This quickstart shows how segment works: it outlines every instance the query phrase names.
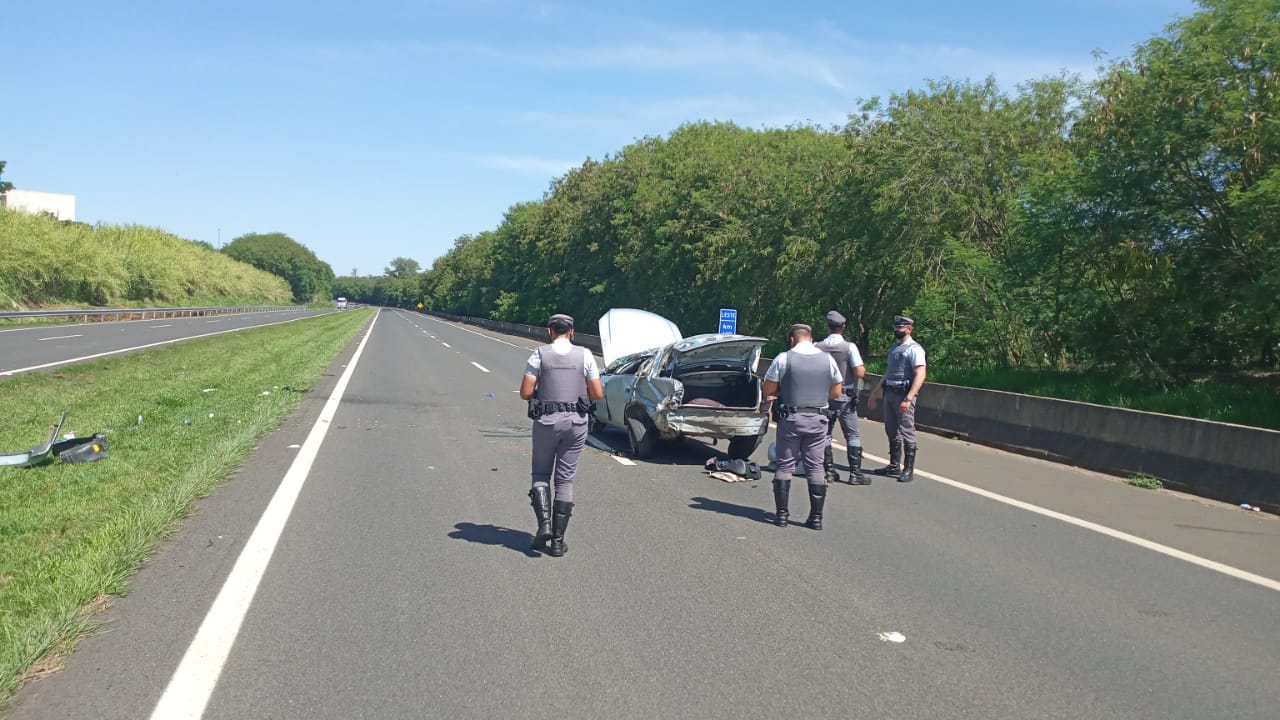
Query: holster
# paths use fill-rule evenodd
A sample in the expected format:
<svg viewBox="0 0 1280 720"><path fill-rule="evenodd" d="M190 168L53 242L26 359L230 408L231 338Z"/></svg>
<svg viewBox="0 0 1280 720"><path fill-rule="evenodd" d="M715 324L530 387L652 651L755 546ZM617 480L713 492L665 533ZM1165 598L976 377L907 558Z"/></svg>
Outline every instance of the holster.
<svg viewBox="0 0 1280 720"><path fill-rule="evenodd" d="M527 416L531 419L535 420L540 418L543 414L543 406L542 402L536 398L530 398L528 401Z"/></svg>
<svg viewBox="0 0 1280 720"><path fill-rule="evenodd" d="M594 401L590 400L589 396L584 395L577 398L577 411L580 415L587 416L591 415L595 411L596 405Z"/></svg>

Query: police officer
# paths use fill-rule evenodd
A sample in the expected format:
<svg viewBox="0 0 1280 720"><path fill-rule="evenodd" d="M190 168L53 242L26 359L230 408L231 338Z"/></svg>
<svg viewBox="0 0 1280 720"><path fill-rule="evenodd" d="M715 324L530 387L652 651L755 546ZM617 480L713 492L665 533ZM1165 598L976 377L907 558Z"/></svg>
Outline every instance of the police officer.
<svg viewBox="0 0 1280 720"><path fill-rule="evenodd" d="M573 486L579 457L588 433L591 402L603 398L603 390L594 356L586 349L571 343L574 332L574 318L564 314L554 314L548 320L548 343L534 350L528 360L520 391L520 398L529 402L529 415L534 420L532 428L532 487L529 494L538 524L531 548L559 558L567 552L564 536L573 508ZM554 475L554 491L551 485Z"/></svg>
<svg viewBox="0 0 1280 720"><path fill-rule="evenodd" d="M926 379L926 358L924 348L912 338L914 322L911 317L897 316L892 325L897 342L888 351L886 370L881 384L873 390L868 402L869 407L874 408L878 397L882 395L885 401L884 424L890 447L890 460L888 466L872 471L879 476L896 476L899 482L912 482L917 446L914 417L918 395ZM900 456L903 464L899 466Z"/></svg>
<svg viewBox="0 0 1280 720"><path fill-rule="evenodd" d="M834 360L843 377L843 392L839 397L830 401L829 408L833 421L829 423L823 465L827 478L832 481L839 481L839 475L835 470L831 440L837 421L841 428L846 442L849 471L848 482L852 485L870 484L870 479L865 477L861 469L863 453L859 431L857 411L858 390L859 380L865 376L865 367L860 353L856 345L846 340L843 335L846 325L845 317L834 309L825 316L829 335L815 345L818 349L830 355Z"/></svg>
<svg viewBox="0 0 1280 720"><path fill-rule="evenodd" d="M810 513L805 525L821 531L823 510L827 488L822 468L823 450L829 433L828 402L841 394L842 377L832 357L814 346L810 325L794 324L790 331L791 349L774 359L765 375L763 392L766 397L777 396L774 405L777 428L775 474L773 482L776 511L775 526L786 527L789 519L789 494L792 474L798 460L804 463L809 489Z"/></svg>

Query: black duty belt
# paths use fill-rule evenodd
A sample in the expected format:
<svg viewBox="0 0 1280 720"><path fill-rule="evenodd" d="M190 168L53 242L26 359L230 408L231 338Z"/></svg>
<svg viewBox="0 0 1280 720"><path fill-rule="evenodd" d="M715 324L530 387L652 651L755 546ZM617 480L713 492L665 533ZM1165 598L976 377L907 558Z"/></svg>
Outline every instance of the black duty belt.
<svg viewBox="0 0 1280 720"><path fill-rule="evenodd" d="M911 383L908 382L904 383L883 383L884 387L888 389L899 390L906 390L910 388Z"/></svg>
<svg viewBox="0 0 1280 720"><path fill-rule="evenodd" d="M824 413L828 410L828 406L809 406L785 405L780 406L781 411L786 414L813 413Z"/></svg>
<svg viewBox="0 0 1280 720"><path fill-rule="evenodd" d="M543 415L557 412L576 412L578 409L578 404L575 402L560 402L540 401L541 405L540 409Z"/></svg>

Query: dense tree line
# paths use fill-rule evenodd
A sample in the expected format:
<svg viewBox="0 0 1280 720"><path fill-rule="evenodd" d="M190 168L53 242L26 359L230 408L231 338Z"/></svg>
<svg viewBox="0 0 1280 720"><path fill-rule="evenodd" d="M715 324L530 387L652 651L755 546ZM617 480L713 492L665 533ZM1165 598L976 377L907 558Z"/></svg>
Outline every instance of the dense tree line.
<svg viewBox="0 0 1280 720"><path fill-rule="evenodd" d="M664 138L645 138L598 162L588 161L554 182L542 200L514 206L495 230L462 237L419 278L422 301L434 310L537 323L555 311L568 311L590 322L610 307L641 307L674 319L686 333L715 331L718 307L738 307L741 331L779 338L791 321L817 322L832 307L841 309L873 352L888 345L888 320L899 312L914 314L935 361L967 366L1112 367L1166 380L1203 368L1276 366L1280 329L1280 245L1275 241L1280 210L1280 93L1280 18L1274 0L1202 0L1200 11L1177 22L1087 83L1071 77L1049 77L1006 92L993 81L930 81L924 88L865 102L841 129L806 127L755 131L726 123L685 125Z"/></svg>
<svg viewBox="0 0 1280 720"><path fill-rule="evenodd" d="M325 301L331 298L334 275L331 266L321 260L310 250L285 234L276 232L263 234L251 233L236 238L222 248L222 252L239 261L284 278L289 283L295 302L303 303Z"/></svg>

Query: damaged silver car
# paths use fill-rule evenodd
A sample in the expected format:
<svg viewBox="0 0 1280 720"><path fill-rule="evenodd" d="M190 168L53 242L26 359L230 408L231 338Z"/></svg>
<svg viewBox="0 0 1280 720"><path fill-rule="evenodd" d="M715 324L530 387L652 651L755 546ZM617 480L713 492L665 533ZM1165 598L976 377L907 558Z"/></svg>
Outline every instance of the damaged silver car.
<svg viewBox="0 0 1280 720"><path fill-rule="evenodd" d="M728 440L728 454L735 458L748 458L768 431L769 414L761 408L762 379L754 372L766 338L729 334L702 334L683 339L678 327L663 317L641 310L624 308L610 310L598 321L605 365L601 375L605 398L597 402L594 417L596 430L610 425L627 431L633 456L644 458L653 455L660 440L673 440L685 436Z"/></svg>

